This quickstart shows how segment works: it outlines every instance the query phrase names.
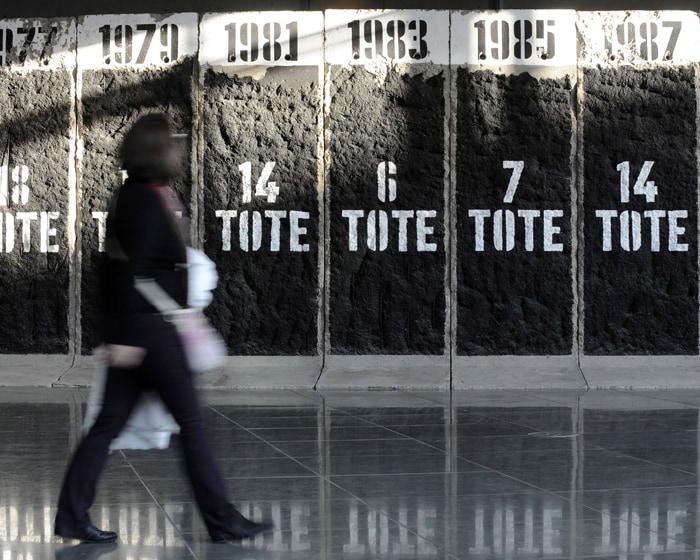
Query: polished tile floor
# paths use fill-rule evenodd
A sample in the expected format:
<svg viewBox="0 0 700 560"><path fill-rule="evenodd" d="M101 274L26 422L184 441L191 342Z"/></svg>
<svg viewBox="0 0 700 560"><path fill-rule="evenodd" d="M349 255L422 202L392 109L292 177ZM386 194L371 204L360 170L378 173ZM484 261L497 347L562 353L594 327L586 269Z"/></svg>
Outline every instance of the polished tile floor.
<svg viewBox="0 0 700 560"><path fill-rule="evenodd" d="M459 559L700 559L699 419L700 391L627 392L477 391L448 393L376 391L371 392L213 391L203 393L209 432L233 500L249 517L274 520L274 532L234 545L211 545L194 505L179 460L177 437L168 450L116 451L111 456L91 512L97 526L119 532L119 542L112 545L80 545L51 536L57 493L70 450L77 442L85 410L87 389L1 388L0 401L0 560L105 559L135 560L226 559L250 560Z"/></svg>

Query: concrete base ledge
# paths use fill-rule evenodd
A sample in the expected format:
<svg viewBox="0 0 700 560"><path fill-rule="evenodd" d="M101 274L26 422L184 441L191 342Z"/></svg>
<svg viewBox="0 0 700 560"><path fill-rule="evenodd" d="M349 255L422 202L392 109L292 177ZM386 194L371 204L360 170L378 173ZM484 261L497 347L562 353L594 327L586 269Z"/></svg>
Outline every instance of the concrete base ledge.
<svg viewBox="0 0 700 560"><path fill-rule="evenodd" d="M251 389L312 389L321 371L322 361L321 356L231 356L222 368L200 375L196 385L206 389L228 389L232 388ZM80 362L68 370L52 384L56 386L76 387L90 386L99 363L99 355L82 356ZM4 376L0 368L0 379Z"/></svg>
<svg viewBox="0 0 700 560"><path fill-rule="evenodd" d="M582 370L590 389L673 389L700 388L700 356L624 356L602 357L582 356L580 362Z"/></svg>
<svg viewBox="0 0 700 560"><path fill-rule="evenodd" d="M229 358L227 363L221 370L211 372L201 376L200 385L204 388L220 389L229 388L262 389L268 388L283 389L313 389L322 367L322 356L239 356Z"/></svg>
<svg viewBox="0 0 700 560"><path fill-rule="evenodd" d="M374 389L419 389L450 390L450 356L400 355L341 355L326 356L325 366L316 387L320 390L325 389L361 390Z"/></svg>
<svg viewBox="0 0 700 560"><path fill-rule="evenodd" d="M198 385L206 389L288 389L311 390L315 388L327 390L408 389L412 390L547 389L700 389L700 356L613 356L609 357L575 356L497 356L459 357L412 355L334 355L324 356L231 356L223 368L199 376ZM42 355L0 355L0 386L31 387L90 387L99 362L96 356Z"/></svg>
<svg viewBox="0 0 700 560"><path fill-rule="evenodd" d="M452 371L452 385L455 390L472 389L580 389L586 387L586 382L578 366L577 357L573 355L565 356L462 356L454 357Z"/></svg>
<svg viewBox="0 0 700 560"><path fill-rule="evenodd" d="M0 386L51 386L73 367L73 357L68 355L54 355L29 354L25 355L0 355Z"/></svg>

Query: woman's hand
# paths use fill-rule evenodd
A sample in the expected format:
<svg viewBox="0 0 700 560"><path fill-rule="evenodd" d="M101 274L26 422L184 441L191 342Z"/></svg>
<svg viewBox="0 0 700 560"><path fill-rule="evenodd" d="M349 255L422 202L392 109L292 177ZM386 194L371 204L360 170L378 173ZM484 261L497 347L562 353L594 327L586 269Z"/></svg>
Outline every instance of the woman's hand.
<svg viewBox="0 0 700 560"><path fill-rule="evenodd" d="M107 344L107 350L108 366L113 367L127 369L137 368L142 363L146 353L146 349L141 347L113 344Z"/></svg>

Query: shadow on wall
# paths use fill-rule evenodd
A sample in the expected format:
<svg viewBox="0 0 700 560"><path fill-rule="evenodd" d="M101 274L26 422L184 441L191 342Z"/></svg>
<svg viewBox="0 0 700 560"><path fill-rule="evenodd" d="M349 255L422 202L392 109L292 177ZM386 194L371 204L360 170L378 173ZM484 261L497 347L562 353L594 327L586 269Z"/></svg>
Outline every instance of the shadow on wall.
<svg viewBox="0 0 700 560"><path fill-rule="evenodd" d="M70 97L72 76L65 70L0 73L0 129L6 154L2 162L5 180L0 183L0 202L5 202L5 211L0 214L0 249L2 253L3 273L0 277L0 341L0 351L7 353L68 353L73 345L70 339L73 324L82 317L83 347L87 351L97 343L97 301L96 263L99 259L99 221L94 214L106 211L109 197L121 179L116 156L121 136L130 122L145 112L162 111L170 114L176 130L190 131L192 123L191 94L192 60L164 70L135 72L130 70L112 71L108 70L84 71L80 136L84 143L83 160L78 169L78 233L81 237L75 245L82 255L81 306L80 313L73 309L70 295L73 236L69 220L75 203L67 182L71 168L74 102ZM187 161L175 187L187 201L189 195L191 162Z"/></svg>
<svg viewBox="0 0 700 560"><path fill-rule="evenodd" d="M21 74L0 71L0 144L3 154L0 171L0 261L2 268L0 279L0 351L8 353L66 353L69 349L67 313L69 308L70 256L67 239L67 213L69 206L69 191L66 187L71 150L71 104L70 97L72 76L65 69L48 72L32 72Z"/></svg>
<svg viewBox="0 0 700 560"><path fill-rule="evenodd" d="M360 68L338 77L331 114L334 138L330 148L333 170L327 190L330 197L334 239L332 252L331 351L352 354L443 354L445 311L444 268L444 125L446 72L430 77L389 73L384 84ZM79 137L84 147L78 170L78 247L80 258L80 310L71 310L70 281L69 208L74 203L66 187L71 153L70 74L61 71L3 75L15 103L4 115L2 130L11 138L10 167L27 164L32 174L32 201L40 212L47 206L61 215L53 221L57 253L15 250L8 273L2 276L6 310L0 317L4 353L66 353L70 347L71 325L76 324L82 336L75 346L87 355L99 342L99 269L105 213L111 196L121 179L116 156L121 138L131 122L146 112L161 111L172 117L176 131L191 132L193 124L192 60L164 69L83 70ZM204 211L207 248L221 268L221 288L209 314L226 337L233 354L314 355L319 351L317 319L321 285L304 285L290 291L295 276L315 284L318 275L319 231L326 231L319 221L317 134L322 105L313 95L285 88L285 76L272 73L264 84L228 78L220 85L210 77L202 94L207 97L204 165L206 198L225 208L240 208L240 181L235 168L246 158L260 163L274 158L287 198L281 197L283 207L309 209L308 246L298 266L281 273L275 272L288 256L268 250L252 253L234 244L232 253L221 252L221 222L208 205ZM184 200L192 200L192 137L183 148L183 173L174 186ZM344 210L363 213L357 224L359 244L353 251L349 243L349 221L341 216ZM385 180L397 183L395 198L378 199L378 170L382 168ZM417 214L432 229L424 236L422 253L417 246ZM308 138L284 137L284 129L304 129ZM230 263L235 265L240 286L227 281ZM366 113L357 113L357 95L368 100ZM404 212L403 222L391 216L393 211ZM251 318L239 315L247 308L254 308ZM251 114L255 116L250 131L244 127ZM386 241L373 242L370 235L386 236ZM230 127L219 146L218 133ZM289 335L309 331L302 339ZM256 121L267 114L263 127ZM306 103L303 112L294 107Z"/></svg>
<svg viewBox="0 0 700 560"><path fill-rule="evenodd" d="M444 336L446 312L445 269L446 263L445 226L445 88L449 86L449 73L446 68L430 70L419 64L418 69L403 73L391 68L382 79L363 66L349 68L333 67L331 78L329 185L327 191L330 201L330 276L329 328L331 354L415 354L442 355L446 352Z"/></svg>
<svg viewBox="0 0 700 560"><path fill-rule="evenodd" d="M99 321L100 298L98 276L100 260L105 257L99 246L101 230L103 235L105 215L112 194L121 181L117 155L123 135L137 118L147 112L162 112L168 115L176 132L190 134L182 147L182 173L175 178L172 185L187 206L192 194L191 157L192 135L192 59L164 69L134 71L129 69L109 70L87 70L82 73L82 127L81 134L84 145L80 186L82 199L80 224L82 269L81 288L81 303L82 353L90 353L99 342Z"/></svg>

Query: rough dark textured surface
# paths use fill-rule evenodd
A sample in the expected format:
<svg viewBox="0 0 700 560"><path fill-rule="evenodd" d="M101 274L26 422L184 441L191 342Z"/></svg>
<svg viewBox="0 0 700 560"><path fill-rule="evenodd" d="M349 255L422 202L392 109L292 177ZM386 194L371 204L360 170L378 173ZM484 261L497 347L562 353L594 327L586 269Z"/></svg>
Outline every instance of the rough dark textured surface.
<svg viewBox="0 0 700 560"><path fill-rule="evenodd" d="M0 242L0 353L65 353L68 349L69 269L70 252L67 238L69 190L68 178L70 139L70 73L59 69L51 71L35 71L22 74L0 69L0 165L7 165L10 172L17 166L27 166L29 174L26 184L29 190L25 204L21 198L0 209L3 218ZM31 220L29 252L25 252L22 240L23 221L15 219L15 247L7 252L7 215L17 216L19 212L58 212L60 216L50 222L50 227L56 229L56 235L49 238L49 244L58 245L58 252L40 252L40 220ZM10 198L16 184L10 174L8 187Z"/></svg>
<svg viewBox="0 0 700 560"><path fill-rule="evenodd" d="M461 355L489 355L568 354L572 352L572 310L573 298L571 253L571 86L567 79L535 79L527 73L505 77L488 71L470 72L460 68L458 75L456 190L457 206L458 311L457 350ZM494 241L494 212L510 210L515 214L515 242L512 250L497 250ZM554 240L563 245L561 252L544 251L543 214L544 209L564 211L554 222L561 230ZM503 202L513 170L503 168L503 161L524 161L524 166L518 188L511 203ZM468 216L471 209L490 210L491 216L485 220L483 252L475 250L476 218ZM526 249L523 218L517 216L520 209L542 211L540 217L534 219L532 252Z"/></svg>
<svg viewBox="0 0 700 560"><path fill-rule="evenodd" d="M585 324L585 353L599 355L632 354L698 354L697 206L696 115L695 75L692 68L657 68L648 70L622 68L611 70L587 70L584 75L585 100L583 114L584 142L585 266L584 274ZM668 221L660 221L660 252L651 252L649 219L642 219L642 242L639 251L626 251L621 248L619 219L612 224L612 251L604 252L602 245L602 220L594 212L604 209L622 211L669 210L687 210L689 218L678 221L686 230L680 241L688 244L688 252L668 252ZM645 161L655 162L647 181L654 181L659 192L654 202L647 202L646 197L631 193L629 203L621 204L619 163L630 161L630 184L632 188Z"/></svg>
<svg viewBox="0 0 700 560"><path fill-rule="evenodd" d="M115 70L88 70L83 72L82 107L83 126L80 132L85 143L80 184L81 205L82 283L82 352L89 353L100 342L99 317L101 304L98 278L100 263L104 256L98 249L98 223L91 212L106 212L112 195L121 182L118 153L123 136L139 117L151 112L165 112L169 117L176 133L190 133L192 125L192 60L187 60L175 66L166 68L134 70L126 68ZM191 137L180 141L183 160L181 172L172 185L187 208L191 190L190 169Z"/></svg>
<svg viewBox="0 0 700 560"><path fill-rule="evenodd" d="M263 79L233 76L207 71L205 78L204 123L204 216L206 252L218 263L219 283L209 314L234 355L315 355L318 347L317 318L319 303L318 270L319 217L317 129L321 112L317 67L302 68L270 68ZM242 175L239 166L250 161L253 191L266 163L275 161L275 166L265 184L275 182L280 191L275 201L253 195L251 202L243 202ZM247 235L248 251L242 249L239 223L240 213L248 210L252 233L252 212L258 212L262 219L262 236L259 250L253 250L252 234ZM308 213L308 218L298 221L307 231L298 237L300 243L309 246L307 251L292 251L290 240L290 215L292 211ZM272 221L265 217L265 211L286 211L288 215L280 220L280 250L271 247ZM215 216L217 210L236 211L239 215L231 220L231 249L223 250L223 218Z"/></svg>
<svg viewBox="0 0 700 560"><path fill-rule="evenodd" d="M331 83L330 198L330 320L331 353L336 354L440 354L444 352L445 295L444 200L444 128L445 110L444 95L445 77L443 71L431 77L421 74L410 76L390 71L381 85L376 77L361 67L334 70ZM418 252L415 218L407 223L407 252L398 251L399 222L391 217L392 210L430 210L437 214L426 222L435 230L426 240L437 245L434 252ZM369 249L367 236L367 217L370 211L385 211L388 215L388 245L385 251ZM397 195L394 201L380 201L378 195L377 165L388 161L395 162L397 171ZM364 210L364 217L358 220L358 244L356 252L349 249L349 220L341 215L344 210Z"/></svg>

